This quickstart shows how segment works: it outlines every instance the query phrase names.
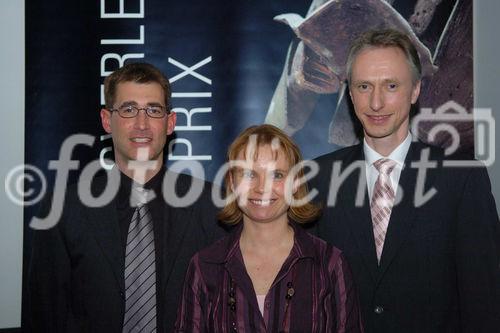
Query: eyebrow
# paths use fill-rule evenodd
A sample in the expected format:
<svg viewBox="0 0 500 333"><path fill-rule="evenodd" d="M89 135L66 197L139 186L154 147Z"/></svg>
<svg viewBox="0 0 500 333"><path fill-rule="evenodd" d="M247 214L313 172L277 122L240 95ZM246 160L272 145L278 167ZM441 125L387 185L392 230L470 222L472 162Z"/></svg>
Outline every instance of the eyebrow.
<svg viewBox="0 0 500 333"><path fill-rule="evenodd" d="M235 168L234 166L234 170L238 172L242 172L247 170L254 171L256 170L253 168L244 168L240 166L236 166ZM286 173L290 170L278 169L272 169L271 172L279 172Z"/></svg>
<svg viewBox="0 0 500 333"><path fill-rule="evenodd" d="M120 105L123 106L137 106L139 105L136 101L130 100L132 101L125 101ZM150 102L145 105L149 106L164 106L160 103L156 102Z"/></svg>
<svg viewBox="0 0 500 333"><path fill-rule="evenodd" d="M134 101L125 101L121 103L121 106L134 106L138 105L138 103Z"/></svg>
<svg viewBox="0 0 500 333"><path fill-rule="evenodd" d="M384 81L382 82L387 83L400 83L400 80L399 80L395 78L387 78L389 79L384 79Z"/></svg>
<svg viewBox="0 0 500 333"><path fill-rule="evenodd" d="M373 83L373 81L367 80L358 80L352 82L351 85L355 86L363 84L367 84L372 85ZM395 78L387 78L382 81L383 84L392 83L401 83L401 81Z"/></svg>
<svg viewBox="0 0 500 333"><path fill-rule="evenodd" d="M356 85L365 84L371 84L370 81L364 80L358 80L356 81L352 81L351 85L356 86Z"/></svg>

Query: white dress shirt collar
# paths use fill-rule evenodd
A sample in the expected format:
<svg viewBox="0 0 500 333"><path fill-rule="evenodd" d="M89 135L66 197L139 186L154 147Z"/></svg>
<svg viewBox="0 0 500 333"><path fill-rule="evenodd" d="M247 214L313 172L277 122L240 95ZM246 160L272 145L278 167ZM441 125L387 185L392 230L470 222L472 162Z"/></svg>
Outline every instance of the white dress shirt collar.
<svg viewBox="0 0 500 333"><path fill-rule="evenodd" d="M387 158L396 161L399 167L402 168L407 154L412 141L412 136L410 131L407 136L403 142L387 156L383 156L370 147L364 138L363 148L365 157L365 161L366 161L368 165L372 165L376 161L382 158Z"/></svg>
<svg viewBox="0 0 500 333"><path fill-rule="evenodd" d="M371 201L371 196L377 178L379 173L372 163L382 158L387 158L395 161L397 164L396 166L390 175L392 186L396 194L402 169L404 165L404 162L412 141L412 136L410 131L403 142L387 156L383 156L370 147L364 138L363 148L364 152L368 192Z"/></svg>

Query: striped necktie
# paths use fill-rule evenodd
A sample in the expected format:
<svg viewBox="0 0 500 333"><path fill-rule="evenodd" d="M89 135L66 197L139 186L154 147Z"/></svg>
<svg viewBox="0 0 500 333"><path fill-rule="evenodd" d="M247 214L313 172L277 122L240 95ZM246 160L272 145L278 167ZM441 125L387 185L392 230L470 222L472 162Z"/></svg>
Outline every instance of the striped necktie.
<svg viewBox="0 0 500 333"><path fill-rule="evenodd" d="M388 159L379 159L373 164L379 172L378 177L374 186L371 203L371 212L374 237L378 262L380 261L390 217L395 197L395 193L391 184L390 174L396 165L395 161Z"/></svg>
<svg viewBox="0 0 500 333"><path fill-rule="evenodd" d="M125 262L125 293L126 297L125 306L125 312L123 328L123 332L156 332L157 321L156 318L156 275L155 252L153 222L147 205L146 200L142 199L135 209L129 228L127 239ZM135 190L141 193L145 199L145 190L141 188L135 188Z"/></svg>

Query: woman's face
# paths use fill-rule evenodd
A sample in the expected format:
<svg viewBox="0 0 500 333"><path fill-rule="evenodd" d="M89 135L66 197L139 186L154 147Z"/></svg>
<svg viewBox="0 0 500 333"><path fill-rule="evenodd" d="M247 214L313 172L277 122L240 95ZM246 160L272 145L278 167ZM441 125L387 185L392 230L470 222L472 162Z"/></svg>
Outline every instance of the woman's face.
<svg viewBox="0 0 500 333"><path fill-rule="evenodd" d="M238 154L237 159L239 164L232 173L231 181L233 190L237 197L238 205L242 212L244 221L251 221L257 223L266 223L280 220L287 221L287 212L289 205L285 199L285 191L292 191L292 186L287 186L287 176L290 169L290 165L281 148L274 149L269 145L258 146L255 155L245 157L245 149Z"/></svg>

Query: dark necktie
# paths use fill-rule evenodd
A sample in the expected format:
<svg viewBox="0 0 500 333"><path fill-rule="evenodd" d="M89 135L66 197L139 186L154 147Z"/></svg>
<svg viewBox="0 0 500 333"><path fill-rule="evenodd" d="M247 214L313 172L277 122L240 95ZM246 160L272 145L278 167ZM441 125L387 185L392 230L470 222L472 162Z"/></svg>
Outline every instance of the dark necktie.
<svg viewBox="0 0 500 333"><path fill-rule="evenodd" d="M132 191L138 191L142 196L136 208L131 221L127 238L125 261L125 271L124 275L126 292L125 312L123 328L123 332L156 332L156 276L155 253L153 222L146 203L144 190L141 188L136 188Z"/></svg>

